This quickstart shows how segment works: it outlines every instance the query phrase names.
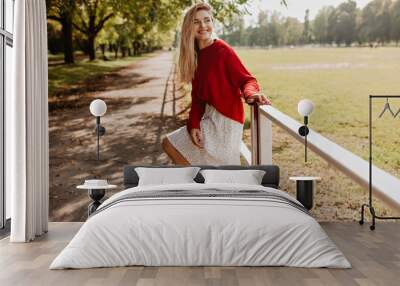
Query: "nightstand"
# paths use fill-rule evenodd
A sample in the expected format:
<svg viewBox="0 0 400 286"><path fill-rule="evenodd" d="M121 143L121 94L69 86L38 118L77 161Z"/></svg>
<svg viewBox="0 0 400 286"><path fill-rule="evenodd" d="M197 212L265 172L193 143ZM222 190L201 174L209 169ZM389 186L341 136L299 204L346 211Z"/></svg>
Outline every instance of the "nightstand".
<svg viewBox="0 0 400 286"><path fill-rule="evenodd" d="M107 183L107 180L85 180L85 184L77 186L76 188L81 189L87 189L89 197L94 201L88 206L88 217L99 207L101 203L100 200L104 197L106 189L112 189L118 187L115 185L111 185Z"/></svg>
<svg viewBox="0 0 400 286"><path fill-rule="evenodd" d="M288 179L295 181L296 181L296 199L303 204L304 207L309 210L313 207L313 197L314 181L321 180L321 178L319 177L314 177L301 176L297 177L291 177Z"/></svg>

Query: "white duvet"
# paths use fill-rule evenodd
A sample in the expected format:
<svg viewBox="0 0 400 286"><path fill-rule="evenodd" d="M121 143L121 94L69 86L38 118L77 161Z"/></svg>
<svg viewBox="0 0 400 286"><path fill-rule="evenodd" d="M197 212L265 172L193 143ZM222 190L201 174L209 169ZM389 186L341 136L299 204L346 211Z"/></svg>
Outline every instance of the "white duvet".
<svg viewBox="0 0 400 286"><path fill-rule="evenodd" d="M279 194L296 201L284 192L271 188L261 186L232 184L200 184L194 183L159 186L144 186L132 188L116 194L107 200L98 209L105 208L87 220L71 241L50 265L50 269L103 267L135 265L158 266L278 266L351 268L348 261L315 220L309 215L290 205L256 198L199 198L195 197L175 198L157 198L127 201L111 204L115 200L133 192L180 190L204 190L204 188L214 188L232 190L261 190L274 194Z"/></svg>

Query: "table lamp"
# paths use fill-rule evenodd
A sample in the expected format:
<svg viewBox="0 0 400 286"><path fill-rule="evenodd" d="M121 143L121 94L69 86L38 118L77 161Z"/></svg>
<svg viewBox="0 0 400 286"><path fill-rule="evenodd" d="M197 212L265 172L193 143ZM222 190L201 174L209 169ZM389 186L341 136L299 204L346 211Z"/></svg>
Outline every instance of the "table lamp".
<svg viewBox="0 0 400 286"><path fill-rule="evenodd" d="M96 117L96 126L95 130L97 138L97 158L98 162L100 158L99 155L99 137L104 135L105 133L105 129L104 127L100 125L100 117L104 115L106 113L107 107L106 103L102 100L100 99L96 99L91 102L90 107L90 111L92 115Z"/></svg>
<svg viewBox="0 0 400 286"><path fill-rule="evenodd" d="M305 162L307 162L307 136L309 132L309 130L307 126L308 122L308 116L313 112L314 106L313 102L308 99L304 99L298 102L298 113L302 116L304 117L304 125L299 128L298 133L305 138Z"/></svg>

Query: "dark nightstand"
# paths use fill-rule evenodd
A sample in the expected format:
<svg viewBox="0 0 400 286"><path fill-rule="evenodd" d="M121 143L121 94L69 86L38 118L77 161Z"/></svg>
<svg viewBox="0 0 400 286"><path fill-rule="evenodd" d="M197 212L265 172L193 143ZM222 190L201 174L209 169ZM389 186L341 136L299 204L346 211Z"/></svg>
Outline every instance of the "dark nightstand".
<svg viewBox="0 0 400 286"><path fill-rule="evenodd" d="M295 181L296 181L296 199L303 204L304 207L309 210L313 208L313 203L314 181L321 180L321 178L319 177L312 177L301 176L297 177L291 177L288 179Z"/></svg>

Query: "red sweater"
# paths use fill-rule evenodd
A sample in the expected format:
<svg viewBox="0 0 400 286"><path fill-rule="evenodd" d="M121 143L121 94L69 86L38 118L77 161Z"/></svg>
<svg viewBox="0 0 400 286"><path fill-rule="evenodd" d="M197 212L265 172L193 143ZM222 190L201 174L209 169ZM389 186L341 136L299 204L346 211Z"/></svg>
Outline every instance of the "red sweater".
<svg viewBox="0 0 400 286"><path fill-rule="evenodd" d="M192 84L192 90L191 95L192 99L191 108L187 122L187 129L190 133L191 129L196 128L200 129L200 121L205 110L205 104L207 103L213 106L219 112L227 117L244 124L244 109L241 97L247 98L260 90L256 80L243 65L234 50L226 43L220 39L216 39L214 43L204 48L199 51L197 66Z"/></svg>

